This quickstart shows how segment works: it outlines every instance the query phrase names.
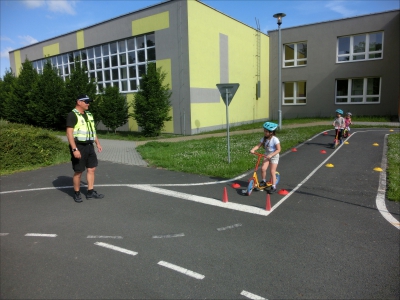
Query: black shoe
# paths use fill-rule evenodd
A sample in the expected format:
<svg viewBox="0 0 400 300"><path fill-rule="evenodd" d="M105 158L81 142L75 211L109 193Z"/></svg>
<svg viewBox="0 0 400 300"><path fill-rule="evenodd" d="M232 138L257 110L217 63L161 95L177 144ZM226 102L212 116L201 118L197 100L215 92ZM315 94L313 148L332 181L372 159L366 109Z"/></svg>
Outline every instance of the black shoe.
<svg viewBox="0 0 400 300"><path fill-rule="evenodd" d="M91 198L99 199L104 198L104 195L103 194L99 194L95 191L91 192L93 193L89 193L86 195L86 199L93 199Z"/></svg>
<svg viewBox="0 0 400 300"><path fill-rule="evenodd" d="M266 182L263 181L259 183L259 187L265 187L266 186Z"/></svg>
<svg viewBox="0 0 400 300"><path fill-rule="evenodd" d="M271 187L271 189L267 192L270 194L272 194L276 192L276 188Z"/></svg>
<svg viewBox="0 0 400 300"><path fill-rule="evenodd" d="M82 202L81 194L79 193L74 193L74 196L73 197L75 202L80 203Z"/></svg>

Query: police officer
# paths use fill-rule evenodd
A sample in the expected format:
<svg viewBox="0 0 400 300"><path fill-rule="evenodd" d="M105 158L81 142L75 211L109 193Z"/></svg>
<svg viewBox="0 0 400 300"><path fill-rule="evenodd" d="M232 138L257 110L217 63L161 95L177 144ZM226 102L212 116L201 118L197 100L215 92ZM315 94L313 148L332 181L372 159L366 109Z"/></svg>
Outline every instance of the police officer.
<svg viewBox="0 0 400 300"><path fill-rule="evenodd" d="M87 182L88 188L86 198L90 199L94 198L99 199L104 197L104 194L99 194L94 190L95 170L98 165L97 155L96 155L93 144L96 144L99 153L103 150L96 135L96 133L94 120L92 115L88 110L91 100L87 95L78 95L75 108L67 115L66 129L66 133L70 148L72 165L74 172L73 180L74 192L74 201L78 203L82 202L80 191L80 186L82 173L83 173L87 167Z"/></svg>

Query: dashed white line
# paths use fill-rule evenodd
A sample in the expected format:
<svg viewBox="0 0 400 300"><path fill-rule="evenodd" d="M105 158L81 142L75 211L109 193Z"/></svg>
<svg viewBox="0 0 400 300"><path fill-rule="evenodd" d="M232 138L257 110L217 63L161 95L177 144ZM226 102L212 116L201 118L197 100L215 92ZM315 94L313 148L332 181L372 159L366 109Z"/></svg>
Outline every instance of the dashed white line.
<svg viewBox="0 0 400 300"><path fill-rule="evenodd" d="M57 234L49 234L33 233L29 233L25 234L25 236L36 237L57 237Z"/></svg>
<svg viewBox="0 0 400 300"><path fill-rule="evenodd" d="M263 300L261 299L267 300L267 299L257 295L251 293L243 290L241 293L241 295L242 295L250 299L256 299Z"/></svg>
<svg viewBox="0 0 400 300"><path fill-rule="evenodd" d="M93 238L98 239L96 238L103 239L123 239L123 237L121 236L102 236L90 235L86 237L89 238Z"/></svg>
<svg viewBox="0 0 400 300"><path fill-rule="evenodd" d="M5 236L9 234L10 233L0 233L0 236Z"/></svg>
<svg viewBox="0 0 400 300"><path fill-rule="evenodd" d="M185 236L184 233L179 233L181 234L172 234L166 235L152 236L152 238L168 238L181 237Z"/></svg>
<svg viewBox="0 0 400 300"><path fill-rule="evenodd" d="M243 225L239 223L237 224L236 224L224 227L218 228L217 229L218 231L222 231L224 230L236 228L241 226Z"/></svg>
<svg viewBox="0 0 400 300"><path fill-rule="evenodd" d="M157 263L160 265L176 271L184 274L191 277L201 280L205 278L205 276L195 272L189 270L178 266L164 261L161 261Z"/></svg>
<svg viewBox="0 0 400 300"><path fill-rule="evenodd" d="M117 251L130 255L134 256L138 254L138 253L133 251L116 246L109 244L101 242L97 242L93 244L106 248Z"/></svg>

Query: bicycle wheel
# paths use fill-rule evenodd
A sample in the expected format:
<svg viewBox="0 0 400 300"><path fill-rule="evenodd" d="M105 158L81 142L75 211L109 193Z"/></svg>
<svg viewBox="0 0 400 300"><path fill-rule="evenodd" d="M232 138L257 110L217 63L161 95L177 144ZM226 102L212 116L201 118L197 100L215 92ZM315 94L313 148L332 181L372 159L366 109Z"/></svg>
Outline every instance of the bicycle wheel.
<svg viewBox="0 0 400 300"><path fill-rule="evenodd" d="M251 180L250 178L247 188L247 195L250 196L253 190L255 182L255 180L253 177Z"/></svg>
<svg viewBox="0 0 400 300"><path fill-rule="evenodd" d="M277 185L279 183L280 179L280 173L278 172L276 172L276 180L275 185Z"/></svg>

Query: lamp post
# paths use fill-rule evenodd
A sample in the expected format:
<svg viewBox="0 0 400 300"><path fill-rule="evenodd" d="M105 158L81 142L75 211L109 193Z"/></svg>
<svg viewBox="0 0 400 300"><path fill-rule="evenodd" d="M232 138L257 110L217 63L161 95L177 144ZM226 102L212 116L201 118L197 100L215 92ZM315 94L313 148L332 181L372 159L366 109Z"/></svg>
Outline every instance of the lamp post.
<svg viewBox="0 0 400 300"><path fill-rule="evenodd" d="M282 92L281 77L282 61L282 57L281 36L281 31L280 26L282 23L282 18L286 16L286 14L282 13L278 13L273 15L274 18L277 18L278 30L278 97L279 109L278 107L279 128L281 131L282 127Z"/></svg>

